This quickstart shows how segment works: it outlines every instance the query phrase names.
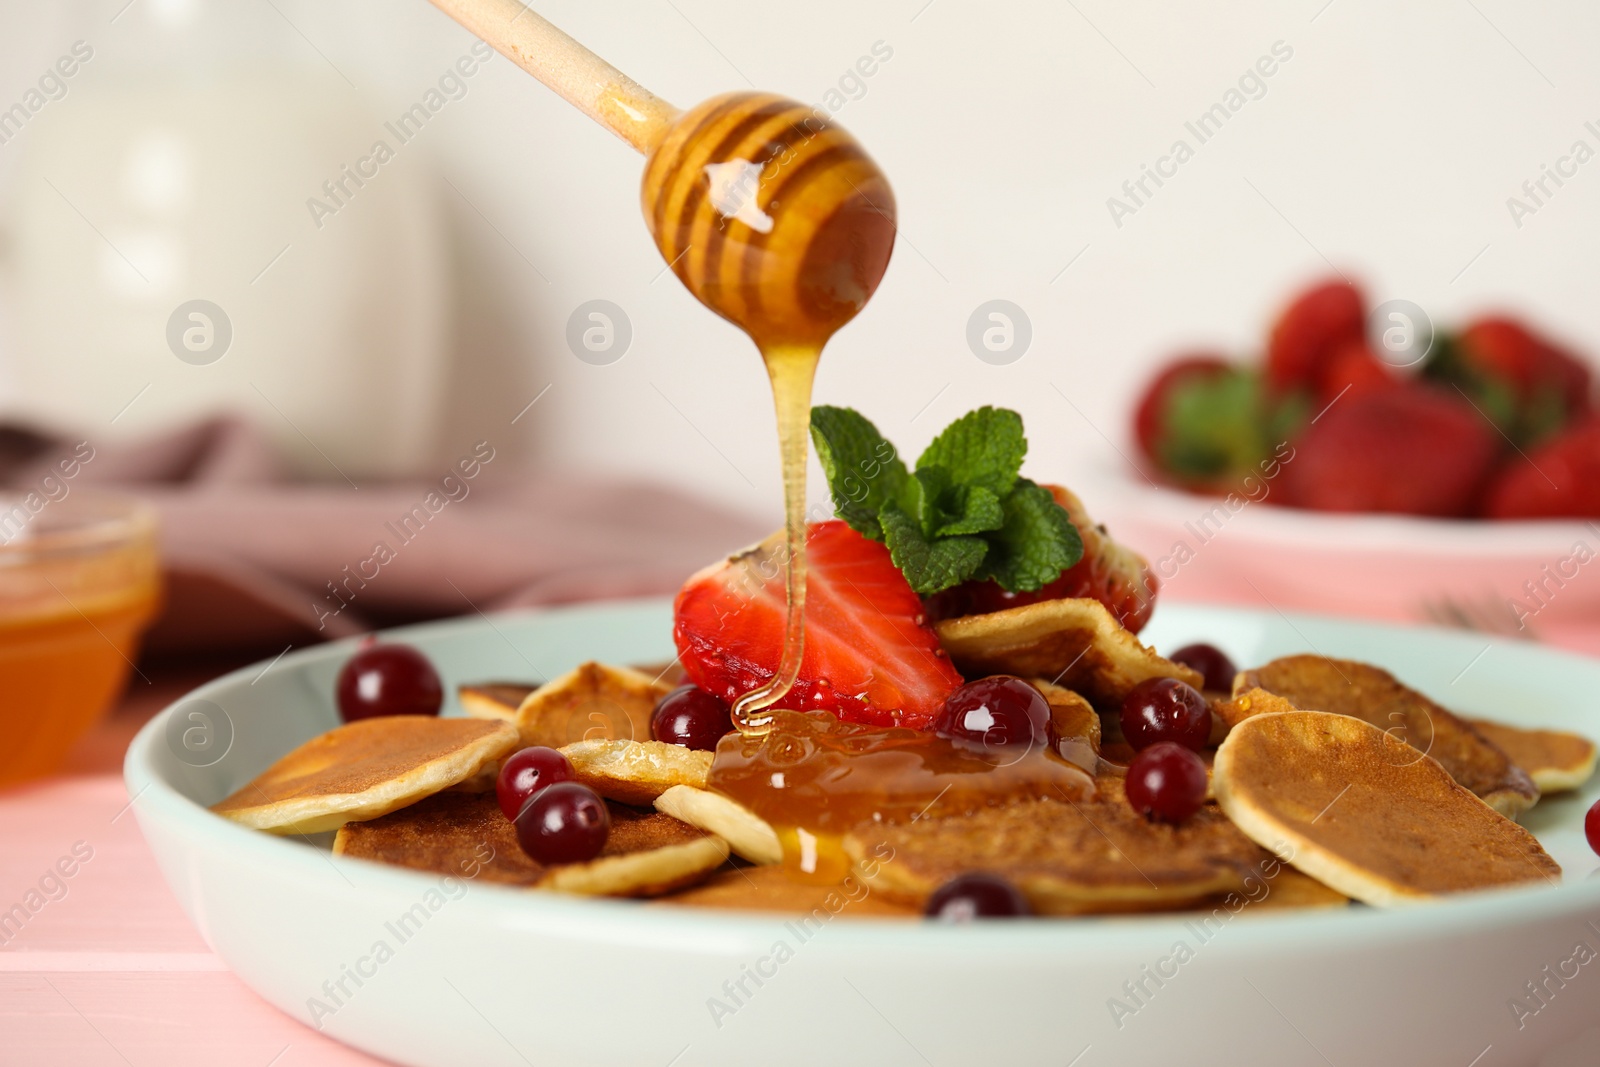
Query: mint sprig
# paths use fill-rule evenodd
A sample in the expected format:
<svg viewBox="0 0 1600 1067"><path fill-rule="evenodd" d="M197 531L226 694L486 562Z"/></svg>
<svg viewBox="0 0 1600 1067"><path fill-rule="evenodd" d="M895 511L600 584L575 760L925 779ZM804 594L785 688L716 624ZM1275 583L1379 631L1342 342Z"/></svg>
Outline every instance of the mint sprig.
<svg viewBox="0 0 1600 1067"><path fill-rule="evenodd" d="M868 420L852 409L819 405L811 412L811 433L839 517L859 533L888 547L892 559L918 594L929 595L973 579L991 579L1012 592L1037 591L1082 558L1082 544L1076 527L1048 490L1019 475L1027 447L1020 416L1006 409L984 407L968 413L941 431L909 472L897 451Z"/></svg>

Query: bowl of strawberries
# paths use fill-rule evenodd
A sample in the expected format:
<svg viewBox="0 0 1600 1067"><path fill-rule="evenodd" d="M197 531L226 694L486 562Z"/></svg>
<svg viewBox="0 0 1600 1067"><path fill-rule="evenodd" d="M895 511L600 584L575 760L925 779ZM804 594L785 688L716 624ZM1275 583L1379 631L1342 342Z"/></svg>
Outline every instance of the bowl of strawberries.
<svg viewBox="0 0 1600 1067"><path fill-rule="evenodd" d="M1527 637L1548 626L1593 625L1600 619L1600 581L1586 565L1600 553L1600 420L1590 366L1581 356L1521 318L1503 314L1484 315L1452 329L1435 329L1421 310L1403 300L1371 305L1357 286L1341 277L1316 284L1293 299L1270 327L1260 360L1242 360L1214 351L1190 351L1168 362L1145 387L1132 418L1140 470L1118 476L1123 491L1108 514L1123 537L1151 554L1156 576L1183 596L1265 601L1275 606L1414 619Z"/></svg>

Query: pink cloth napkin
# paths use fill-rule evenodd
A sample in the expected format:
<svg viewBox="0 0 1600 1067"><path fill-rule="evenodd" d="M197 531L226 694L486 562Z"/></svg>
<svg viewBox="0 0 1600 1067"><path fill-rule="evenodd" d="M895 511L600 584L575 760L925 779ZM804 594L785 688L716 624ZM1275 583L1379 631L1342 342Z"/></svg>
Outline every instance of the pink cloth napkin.
<svg viewBox="0 0 1600 1067"><path fill-rule="evenodd" d="M294 484L265 437L243 420L216 418L132 445L99 446L67 484L69 493L90 488L135 492L158 508L167 582L167 607L147 642L156 651L276 650L287 644L344 636L397 622L565 601L671 593L691 572L770 531L751 519L658 486L516 466L486 443L467 450L433 482ZM78 442L0 426L0 487L35 487Z"/></svg>

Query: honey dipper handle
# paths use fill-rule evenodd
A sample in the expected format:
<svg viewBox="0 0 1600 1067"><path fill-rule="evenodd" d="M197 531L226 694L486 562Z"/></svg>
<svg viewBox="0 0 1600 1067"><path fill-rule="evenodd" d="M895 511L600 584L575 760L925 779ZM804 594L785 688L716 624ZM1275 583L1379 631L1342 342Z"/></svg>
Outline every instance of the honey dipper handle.
<svg viewBox="0 0 1600 1067"><path fill-rule="evenodd" d="M520 0L431 0L442 10L512 61L645 155L653 150L679 112L542 17Z"/></svg>

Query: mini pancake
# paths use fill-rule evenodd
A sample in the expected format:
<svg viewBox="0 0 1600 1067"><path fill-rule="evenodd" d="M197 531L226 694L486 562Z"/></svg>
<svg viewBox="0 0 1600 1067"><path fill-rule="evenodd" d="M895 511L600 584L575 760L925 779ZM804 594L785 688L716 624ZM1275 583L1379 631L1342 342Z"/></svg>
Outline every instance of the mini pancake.
<svg viewBox="0 0 1600 1067"><path fill-rule="evenodd" d="M392 813L367 822L347 824L338 831L333 846L334 854L508 885L533 885L545 870L520 848L513 825L490 795L443 792Z"/></svg>
<svg viewBox="0 0 1600 1067"><path fill-rule="evenodd" d="M212 811L252 828L278 834L307 834L337 829L347 822L373 819L472 778L517 746L519 733L510 724L477 719L402 715L373 718L342 725L294 749L241 789L212 807Z"/></svg>
<svg viewBox="0 0 1600 1067"><path fill-rule="evenodd" d="M1270 882L1270 892L1251 907L1266 910L1348 906L1352 901L1349 897L1312 877L1292 867L1284 866Z"/></svg>
<svg viewBox="0 0 1600 1067"><path fill-rule="evenodd" d="M1502 751L1468 722L1404 685L1387 672L1367 664L1310 655L1285 657L1237 676L1236 695L1257 687L1288 700L1294 708L1353 716L1374 726L1398 742L1404 742L1434 758L1460 783L1502 814L1511 816L1532 806L1540 796L1531 778Z"/></svg>
<svg viewBox="0 0 1600 1067"><path fill-rule="evenodd" d="M1274 859L1270 876L1259 871L1253 880L1248 878L1244 890L1209 898L1196 905L1193 910L1202 913L1208 913L1223 921L1234 915L1245 915L1263 912L1307 908L1349 906L1350 898L1296 869ZM1207 925L1202 918L1199 923Z"/></svg>
<svg viewBox="0 0 1600 1067"><path fill-rule="evenodd" d="M1297 707L1288 699L1259 687L1253 687L1241 691L1231 699L1211 702L1214 718L1221 718L1230 731L1234 725L1253 715L1277 713L1304 710Z"/></svg>
<svg viewBox="0 0 1600 1067"><path fill-rule="evenodd" d="M1053 599L987 614L956 617L935 624L939 640L961 673L970 678L993 674L1008 674L1045 679L1080 693L1098 707L1117 706L1136 683L1155 677L1175 677L1199 689L1203 676L1189 667L1164 659L1122 627L1104 606L1091 598Z"/></svg>
<svg viewBox="0 0 1600 1067"><path fill-rule="evenodd" d="M720 794L684 785L674 785L663 792L654 802L656 809L726 840L736 854L753 864L766 865L781 863L782 849L777 833L770 824L740 804Z"/></svg>
<svg viewBox="0 0 1600 1067"><path fill-rule="evenodd" d="M871 887L893 900L920 907L939 886L959 874L982 869L1016 884L1040 915L1150 910L1185 906L1211 896L1244 889L1246 876L1269 857L1209 804L1181 827L1149 822L1126 802L1119 780L1101 780L1099 799L1077 804L1042 800L983 810L967 816L922 820L898 826L859 828L845 839L845 848Z"/></svg>
<svg viewBox="0 0 1600 1067"><path fill-rule="evenodd" d="M537 687L533 684L510 682L487 682L476 684L459 686L457 691L459 703L466 714L474 717L513 721L518 708Z"/></svg>
<svg viewBox="0 0 1600 1067"><path fill-rule="evenodd" d="M697 882L723 863L727 856L726 844L670 816L608 803L613 827L598 858L580 864L542 866L520 849L514 828L492 797L443 793L373 821L342 827L335 839L334 854L503 884L602 896L652 896Z"/></svg>
<svg viewBox="0 0 1600 1067"><path fill-rule="evenodd" d="M1217 753L1216 782L1219 805L1243 832L1330 888L1365 903L1384 906L1417 902L1458 891L1558 880L1560 869L1531 834L1457 783L1438 762L1430 758L1396 762L1393 739L1377 727L1353 717L1322 712L1300 711L1251 716L1235 727Z"/></svg>
<svg viewBox="0 0 1600 1067"><path fill-rule="evenodd" d="M640 806L650 806L667 790L679 784L705 790L714 753L692 750L680 745L651 741L605 740L596 739L569 744L560 750L573 765L576 779L609 799Z"/></svg>
<svg viewBox="0 0 1600 1067"><path fill-rule="evenodd" d="M1061 686L1037 678L1029 680L1045 697L1051 708L1051 726L1057 752L1063 758L1092 774L1096 771L1102 736L1101 719L1091 704L1079 694Z"/></svg>
<svg viewBox="0 0 1600 1067"><path fill-rule="evenodd" d="M577 895L647 897L661 896L698 883L724 864L730 854L727 842L715 836L706 835L695 839L642 851L601 856L591 861L551 868L538 884L538 888Z"/></svg>
<svg viewBox="0 0 1600 1067"><path fill-rule="evenodd" d="M1576 734L1542 729L1525 729L1487 720L1468 720L1475 729L1507 754L1516 765L1528 773L1542 795L1580 788L1592 775L1596 765L1596 744Z"/></svg>
<svg viewBox="0 0 1600 1067"><path fill-rule="evenodd" d="M818 884L796 880L780 866L737 867L718 872L697 886L661 899L658 904L746 911L751 910L806 915L821 922L831 918L911 918L920 915L914 908L885 899L883 894L874 892L853 874L837 885Z"/></svg>
<svg viewBox="0 0 1600 1067"><path fill-rule="evenodd" d="M521 732L523 746L545 746L557 748L583 740L650 740L650 722L655 706L673 687L631 668L588 662L532 691L518 707L513 720Z"/></svg>

